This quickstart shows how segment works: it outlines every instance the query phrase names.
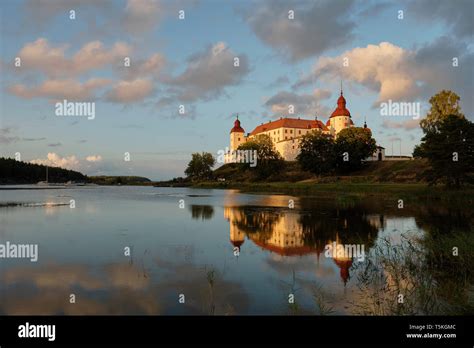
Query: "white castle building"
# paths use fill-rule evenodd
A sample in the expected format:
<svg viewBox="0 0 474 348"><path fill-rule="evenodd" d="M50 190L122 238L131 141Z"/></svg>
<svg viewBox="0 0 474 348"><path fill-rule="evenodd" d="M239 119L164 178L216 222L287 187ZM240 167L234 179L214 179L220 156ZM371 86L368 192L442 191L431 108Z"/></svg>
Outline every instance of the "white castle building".
<svg viewBox="0 0 474 348"><path fill-rule="evenodd" d="M316 119L312 120L297 118L284 118L259 125L251 132L246 135L239 119L235 119L234 126L230 132L230 153L238 149L240 145L262 134L268 135L272 141L276 150L280 153L284 160L291 161L295 161L300 151L300 141L302 136L310 132L319 131L324 134L328 134L336 138L339 132L346 128L354 127L350 112L346 107L346 102L341 88L340 96L337 101L337 106L325 124L321 121ZM385 160L385 148L378 146L376 152L368 160ZM226 162L231 162L232 156L226 156ZM371 131L364 122L364 129Z"/></svg>

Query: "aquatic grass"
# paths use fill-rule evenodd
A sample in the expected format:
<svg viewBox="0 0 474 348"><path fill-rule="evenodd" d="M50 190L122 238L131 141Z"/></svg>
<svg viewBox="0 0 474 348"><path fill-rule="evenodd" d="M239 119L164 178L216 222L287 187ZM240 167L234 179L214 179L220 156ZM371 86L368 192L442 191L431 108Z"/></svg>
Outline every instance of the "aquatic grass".
<svg viewBox="0 0 474 348"><path fill-rule="evenodd" d="M472 247L473 239L472 233L456 232L434 240L430 237L414 238L403 235L401 245L392 245L389 238L384 238L372 251L364 263L359 266L357 270L358 286L360 291L355 301L351 302L353 314L362 315L460 315L474 312L474 308L472 300L473 280L471 267L473 263ZM467 247L462 250L468 250L462 259L452 254L453 241L464 242Z"/></svg>
<svg viewBox="0 0 474 348"><path fill-rule="evenodd" d="M328 304L330 303L328 299L329 296L324 289L321 284L316 284L313 288L312 290L313 294L313 298L317 308L318 315L324 316L326 315L330 315L334 313L334 307Z"/></svg>

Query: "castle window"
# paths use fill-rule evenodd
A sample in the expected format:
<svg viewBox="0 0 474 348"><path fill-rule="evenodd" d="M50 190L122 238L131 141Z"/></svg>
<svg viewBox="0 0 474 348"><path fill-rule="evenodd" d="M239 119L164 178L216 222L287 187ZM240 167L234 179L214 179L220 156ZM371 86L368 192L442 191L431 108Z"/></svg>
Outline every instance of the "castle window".
<svg viewBox="0 0 474 348"><path fill-rule="evenodd" d="M287 129L285 129L285 133L287 133Z"/></svg>
<svg viewBox="0 0 474 348"><path fill-rule="evenodd" d="M293 133L293 130L290 130L290 133Z"/></svg>
<svg viewBox="0 0 474 348"><path fill-rule="evenodd" d="M285 136L285 140L287 140L287 136Z"/></svg>
<svg viewBox="0 0 474 348"><path fill-rule="evenodd" d="M240 138L238 138L238 141L240 141Z"/></svg>
<svg viewBox="0 0 474 348"><path fill-rule="evenodd" d="M301 130L299 130L299 134L301 134Z"/></svg>

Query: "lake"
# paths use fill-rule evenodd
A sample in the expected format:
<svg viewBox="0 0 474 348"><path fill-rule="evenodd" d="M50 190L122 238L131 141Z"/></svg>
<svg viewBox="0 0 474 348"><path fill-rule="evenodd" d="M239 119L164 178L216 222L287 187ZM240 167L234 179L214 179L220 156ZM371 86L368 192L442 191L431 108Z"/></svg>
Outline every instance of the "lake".
<svg viewBox="0 0 474 348"><path fill-rule="evenodd" d="M342 195L299 197L276 194L247 194L232 190L211 190L180 188L82 186L59 189L0 190L0 243L38 245L38 261L32 262L26 258L0 258L0 313L12 315L50 314L54 315L101 314L199 315L314 314L350 315L369 314L465 314L473 309L472 252L473 211L471 207L419 201L407 202L401 208L398 200L386 197L358 197Z"/></svg>

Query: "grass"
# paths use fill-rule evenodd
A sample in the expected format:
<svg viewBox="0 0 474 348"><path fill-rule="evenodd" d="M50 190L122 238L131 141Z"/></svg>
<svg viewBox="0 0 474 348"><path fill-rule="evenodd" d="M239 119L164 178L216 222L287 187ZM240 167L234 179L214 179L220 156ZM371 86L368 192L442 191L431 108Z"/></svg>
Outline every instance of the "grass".
<svg viewBox="0 0 474 348"><path fill-rule="evenodd" d="M403 238L401 244L395 246L387 239L383 239L363 265L357 267L360 293L353 305L353 314L364 315L459 315L472 314L474 310L474 278L472 270L474 263L474 234L467 232L455 232L434 237L429 235L420 239ZM452 249L454 245L459 245L459 254L454 256ZM400 294L404 298L399 301Z"/></svg>

